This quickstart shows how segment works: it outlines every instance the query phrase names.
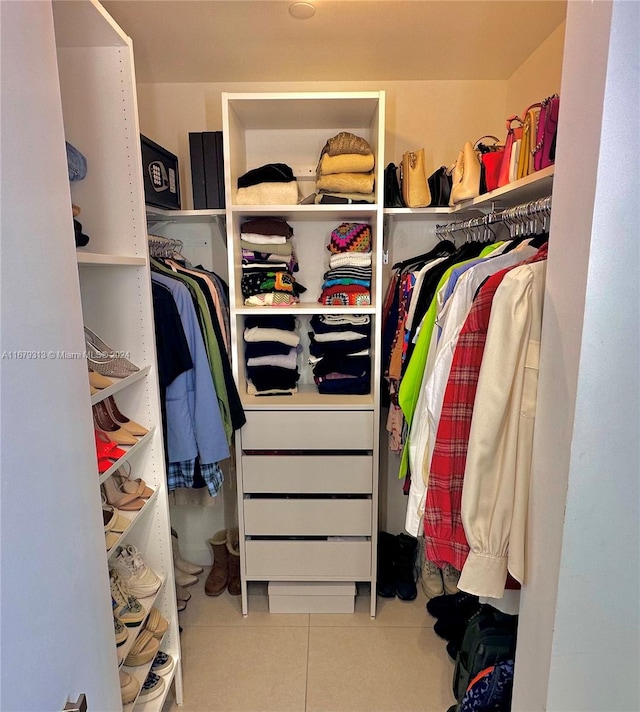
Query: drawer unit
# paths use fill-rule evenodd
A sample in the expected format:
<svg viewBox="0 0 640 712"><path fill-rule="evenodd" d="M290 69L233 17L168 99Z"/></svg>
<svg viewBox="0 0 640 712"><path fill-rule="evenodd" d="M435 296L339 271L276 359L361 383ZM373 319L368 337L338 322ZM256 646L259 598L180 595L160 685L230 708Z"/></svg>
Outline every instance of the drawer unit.
<svg viewBox="0 0 640 712"><path fill-rule="evenodd" d="M341 541L319 540L272 540L250 539L245 542L245 570L246 576L253 579L270 580L281 578L315 580L324 577L346 578L353 581L364 580L371 576L371 557L372 553L370 540L345 540Z"/></svg>
<svg viewBox="0 0 640 712"><path fill-rule="evenodd" d="M356 585L352 582L270 582L268 586L269 608L270 613L353 613L355 606Z"/></svg>
<svg viewBox="0 0 640 712"><path fill-rule="evenodd" d="M246 535L266 536L367 536L371 534L372 510L371 499L305 498L272 498L250 497L244 499L244 522Z"/></svg>
<svg viewBox="0 0 640 712"><path fill-rule="evenodd" d="M370 494L372 489L373 458L369 455L320 455L316 454L302 455L277 455L246 455L242 457L243 488L245 493L337 493Z"/></svg>
<svg viewBox="0 0 640 712"><path fill-rule="evenodd" d="M242 450L373 450L374 441L374 418L373 411L247 411L247 422L241 431Z"/></svg>

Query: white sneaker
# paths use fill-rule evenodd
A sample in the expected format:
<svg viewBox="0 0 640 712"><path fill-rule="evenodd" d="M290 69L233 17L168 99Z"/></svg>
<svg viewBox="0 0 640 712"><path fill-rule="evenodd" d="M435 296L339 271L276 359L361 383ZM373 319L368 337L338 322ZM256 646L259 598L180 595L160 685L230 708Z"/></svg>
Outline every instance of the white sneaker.
<svg viewBox="0 0 640 712"><path fill-rule="evenodd" d="M422 564L422 568L420 580L423 591L428 599L443 595L444 591L443 577L440 569L432 562L427 559L423 559Z"/></svg>
<svg viewBox="0 0 640 712"><path fill-rule="evenodd" d="M444 588L444 592L450 596L459 592L457 586L461 573L452 566L453 565L446 563L442 570L442 576Z"/></svg>
<svg viewBox="0 0 640 712"><path fill-rule="evenodd" d="M112 562L113 569L117 570L120 575L121 579L131 595L140 598L153 595L157 592L163 582L144 562L136 547L132 545L128 545L119 549Z"/></svg>

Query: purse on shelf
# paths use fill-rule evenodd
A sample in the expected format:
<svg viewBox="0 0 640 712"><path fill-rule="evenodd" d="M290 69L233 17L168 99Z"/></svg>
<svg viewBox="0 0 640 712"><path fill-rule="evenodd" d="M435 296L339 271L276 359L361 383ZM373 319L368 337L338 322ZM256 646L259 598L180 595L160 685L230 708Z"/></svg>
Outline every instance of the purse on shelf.
<svg viewBox="0 0 640 712"><path fill-rule="evenodd" d="M533 150L534 158L534 170L537 171L547 167L555 162L555 154L559 108L559 96L555 94L550 97L545 98L542 103L538 123L536 138L536 144Z"/></svg>
<svg viewBox="0 0 640 712"><path fill-rule="evenodd" d="M88 364L91 369L104 376L108 376L116 378L124 378L140 370L136 365L116 351L109 346L92 331L88 328L84 326L86 352Z"/></svg>
<svg viewBox="0 0 640 712"><path fill-rule="evenodd" d="M390 163L385 167L384 180L384 208L404 208L406 206L403 200L397 173L398 168L394 163Z"/></svg>
<svg viewBox="0 0 640 712"><path fill-rule="evenodd" d="M528 107L524 113L522 119L523 123L522 136L518 164L517 179L520 179L534 172L534 162L533 153L536 143L538 120L542 104L538 102Z"/></svg>
<svg viewBox="0 0 640 712"><path fill-rule="evenodd" d="M401 181L402 195L405 205L411 208L428 207L431 203L431 196L425 170L424 153L424 149L420 149L416 151L408 151L403 154L401 169Z"/></svg>
<svg viewBox="0 0 640 712"><path fill-rule="evenodd" d="M474 148L479 154L479 157L482 167L480 194L494 190L499 187L499 176L505 150L505 146L501 143L497 137L490 135L485 135L476 141ZM490 139L493 143L484 142L484 139Z"/></svg>
<svg viewBox="0 0 640 712"><path fill-rule="evenodd" d="M452 184L452 178L451 171L445 166L441 166L429 176L427 180L432 199L429 207L448 207Z"/></svg>
<svg viewBox="0 0 640 712"><path fill-rule="evenodd" d="M522 135L522 122L519 116L513 115L508 118L506 122L507 133L505 141L504 150L498 180L498 187L501 187L516 179L517 173L517 165ZM515 163L515 170L513 167Z"/></svg>
<svg viewBox="0 0 640 712"><path fill-rule="evenodd" d="M453 173L453 178L449 206L453 207L460 202L474 198L480 195L482 169L480 161L472 143L468 140L459 153Z"/></svg>

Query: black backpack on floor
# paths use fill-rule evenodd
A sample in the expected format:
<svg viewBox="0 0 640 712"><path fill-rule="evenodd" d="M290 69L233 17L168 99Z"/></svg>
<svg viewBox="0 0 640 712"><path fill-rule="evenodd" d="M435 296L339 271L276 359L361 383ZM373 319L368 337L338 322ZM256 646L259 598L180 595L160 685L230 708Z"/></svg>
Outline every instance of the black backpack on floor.
<svg viewBox="0 0 640 712"><path fill-rule="evenodd" d="M469 685L478 674L488 667L515 657L517 626L518 617L504 614L488 605L483 605L478 613L471 618L466 628L460 650L457 655L453 681L453 692L458 703L462 700Z"/></svg>

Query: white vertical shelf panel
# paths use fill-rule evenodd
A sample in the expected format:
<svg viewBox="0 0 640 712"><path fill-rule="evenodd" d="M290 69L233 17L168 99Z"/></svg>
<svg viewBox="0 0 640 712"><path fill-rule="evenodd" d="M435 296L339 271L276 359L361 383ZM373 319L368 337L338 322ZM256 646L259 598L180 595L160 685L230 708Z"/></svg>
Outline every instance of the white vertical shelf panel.
<svg viewBox="0 0 640 712"><path fill-rule="evenodd" d="M95 0L79 0L75 2L54 2L55 22L58 35L58 63L66 139L87 158L87 177L71 184L71 200L81 208L79 219L90 239L87 251L78 253L77 263L83 323L94 331L112 348L129 353L129 359L144 370L113 388L120 411L151 430L127 455L134 477L140 477L155 490L155 496L136 519L136 526L124 533L122 544L135 544L140 551L146 564L163 578L164 584L154 604L169 622L169 630L162 647L176 660L176 701L182 702L182 675L165 466L156 360L155 336L149 264L132 43ZM103 648L115 645L112 630L107 639L100 642ZM108 591L108 576L103 583Z"/></svg>
<svg viewBox="0 0 640 712"><path fill-rule="evenodd" d="M381 204L359 205L234 206L237 178L249 170L271 162L281 162L291 166L297 178L300 196L305 197L315 191L315 170L319 156L327 140L341 131L351 132L368 140L376 157L376 191L381 202L383 189L384 123L384 92L327 93L223 94L223 130L225 138L225 184L228 190L226 207L234 375L245 407L250 412L262 412L268 418L268 411L300 411L300 417L313 418L313 410L327 415L332 411L371 411L373 418L372 442L376 453L379 442L380 323L382 295L382 247L383 217ZM332 309L318 304L324 273L330 268L328 246L331 230L342 222L365 222L371 225L373 257L371 294L373 304L367 308L337 307L335 313L366 313L371 315L372 350L371 393L367 396L334 398L318 394L310 368L305 363L308 352L309 318L316 313L333 313ZM241 273L240 229L243 220L258 215L271 215L285 218L294 229L293 243L300 269L295 278L307 288L298 305L276 309L245 307L240 285ZM289 398L263 399L247 396L242 334L245 315L297 314L304 350L298 394ZM371 535L365 545L370 559L363 580L375 587L378 495L378 459L375 455L371 504L372 517ZM242 472L242 431L237 437L238 501L243 579L243 613L247 613L247 574L244 528ZM295 580L295 576L274 571L273 580ZM319 565L317 580L332 580ZM375 596L372 596L371 615L375 615ZM305 445L303 436L297 446L304 451Z"/></svg>

